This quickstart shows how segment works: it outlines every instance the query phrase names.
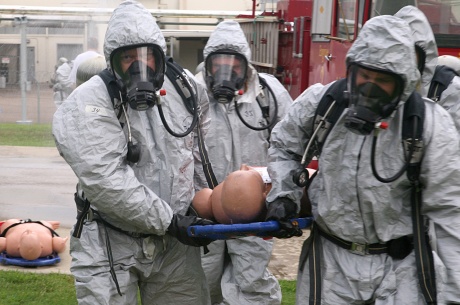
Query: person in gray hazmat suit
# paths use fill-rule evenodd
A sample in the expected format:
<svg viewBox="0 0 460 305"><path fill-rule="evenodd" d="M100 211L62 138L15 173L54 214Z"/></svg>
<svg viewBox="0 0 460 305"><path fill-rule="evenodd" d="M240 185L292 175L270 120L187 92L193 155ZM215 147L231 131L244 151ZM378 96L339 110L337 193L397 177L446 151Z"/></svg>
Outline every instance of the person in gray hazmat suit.
<svg viewBox="0 0 460 305"><path fill-rule="evenodd" d="M431 26L424 13L419 9L413 6L405 6L394 15L404 20L410 25L412 32L412 36L415 42L416 50L419 54L417 57L419 70L422 75L422 85L419 89L420 94L434 100L448 111L451 115L458 130L460 131L460 76L455 76L447 87L439 97L428 96L430 86L431 86L436 67L438 64L438 50L435 38Z"/></svg>
<svg viewBox="0 0 460 305"><path fill-rule="evenodd" d="M211 125L206 140L209 150L209 157L218 182L222 182L228 174L239 169L242 164L265 167L267 163L267 153L271 129L284 115L292 102L290 95L277 79L271 75L257 72L250 63L251 51L240 25L234 21L225 21L218 24L212 33L203 51L204 65L196 76L198 82L207 87L210 104ZM259 237L246 237L236 239L218 240L208 246L209 252L202 255L202 263L209 285L213 304L232 304L236 305L253 304L281 304L281 291L278 281L267 268L273 248L273 240L265 240ZM269 107L265 118L261 107Z"/></svg>
<svg viewBox="0 0 460 305"><path fill-rule="evenodd" d="M78 212L77 224L73 229L70 243L71 271L75 279L76 293L79 304L137 304L137 295L139 291L142 304L211 304L200 257L200 248L212 241L205 238L189 238L186 231L190 225L204 225L214 223L194 216L185 216L196 190L207 186L202 166L195 132L184 132L192 124L192 115L168 78L164 78L166 45L165 40L154 18L142 4L129 0L121 3L114 11L108 23L104 44L104 54L109 67L107 71L117 85L113 105L108 88L100 76L94 76L76 88L54 115L53 132L58 150L79 179L76 200ZM204 88L197 86L197 108L202 107L200 126L205 134L209 124L207 95ZM175 134L181 133L181 137L174 136L164 128L166 123ZM160 88L166 89L166 95L160 95ZM192 80L193 75L187 72Z"/></svg>
<svg viewBox="0 0 460 305"><path fill-rule="evenodd" d="M62 103L70 94L73 90L73 85L68 79L70 72L72 68L72 63L65 58L61 57L56 65L56 69L54 74L50 81L51 81L50 87L52 88L54 92L53 96L56 107L59 107Z"/></svg>
<svg viewBox="0 0 460 305"><path fill-rule="evenodd" d="M402 144L402 122L404 106L420 81L420 74L417 68L414 42L409 25L402 19L388 15L372 18L366 22L346 55L348 107L341 114L323 144L317 174L310 183L308 191L314 219L311 236L305 242L300 255L295 304L345 305L354 304L396 305L403 304L458 304L460 286L460 183L459 141L454 123L445 109L428 99L419 97L425 108L422 140L424 144L420 170L421 199L413 201L414 189L405 170L405 150ZM316 84L311 86L296 99L283 120L277 124L272 132L268 169L272 182L272 189L267 198L268 219L279 220L286 237L295 235L298 228L284 224L299 210L298 203L303 190L293 182L293 176L301 166L300 160L313 133L315 112L329 85ZM430 243L432 252L424 245L433 256L435 276L434 286L437 290L437 303L426 299L419 282L416 259L412 237L414 233L411 206L415 201L423 221L417 221L423 229L423 222L433 222ZM388 123L387 129L377 130L383 120ZM319 254L320 262L311 259ZM423 230L416 230L423 237ZM386 183L378 179L392 181Z"/></svg>

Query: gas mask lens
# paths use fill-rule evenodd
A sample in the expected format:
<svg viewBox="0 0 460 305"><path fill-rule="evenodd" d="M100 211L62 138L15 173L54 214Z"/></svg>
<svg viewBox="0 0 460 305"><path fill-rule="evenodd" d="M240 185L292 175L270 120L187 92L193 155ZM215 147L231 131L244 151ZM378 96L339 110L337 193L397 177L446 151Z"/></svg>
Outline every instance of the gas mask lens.
<svg viewBox="0 0 460 305"><path fill-rule="evenodd" d="M345 123L346 127L354 132L362 135L366 135L370 134L378 122L390 116L398 105L403 86L403 82L401 77L392 73L369 69L363 67L358 65L353 65L349 67L348 80L348 89L350 93L350 104Z"/></svg>
<svg viewBox="0 0 460 305"><path fill-rule="evenodd" d="M210 54L206 59L206 84L216 100L222 103L227 103L233 100L238 90L242 89L245 82L248 68L248 64L246 58L242 55L238 53L229 51L219 51Z"/></svg>
<svg viewBox="0 0 460 305"><path fill-rule="evenodd" d="M111 56L111 66L118 83L125 93L131 108L142 111L151 107L155 104L156 96L156 92L162 86L164 77L164 67L165 63L164 56L162 49L156 45L150 44L148 45L143 45L124 47L115 50Z"/></svg>

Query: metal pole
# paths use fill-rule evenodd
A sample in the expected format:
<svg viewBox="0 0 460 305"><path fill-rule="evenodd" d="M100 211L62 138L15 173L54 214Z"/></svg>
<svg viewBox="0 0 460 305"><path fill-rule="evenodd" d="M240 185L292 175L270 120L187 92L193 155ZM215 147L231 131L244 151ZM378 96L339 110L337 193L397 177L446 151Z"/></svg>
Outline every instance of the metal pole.
<svg viewBox="0 0 460 305"><path fill-rule="evenodd" d="M21 38L20 51L20 85L22 105L22 120L16 122L26 124L32 122L27 120L27 98L26 94L27 78L27 41L26 37L27 23L27 19L26 15L21 17L15 17L15 24L20 25Z"/></svg>
<svg viewBox="0 0 460 305"><path fill-rule="evenodd" d="M40 87L39 83L34 78L34 81L36 81L37 87L37 123L40 124L40 94Z"/></svg>

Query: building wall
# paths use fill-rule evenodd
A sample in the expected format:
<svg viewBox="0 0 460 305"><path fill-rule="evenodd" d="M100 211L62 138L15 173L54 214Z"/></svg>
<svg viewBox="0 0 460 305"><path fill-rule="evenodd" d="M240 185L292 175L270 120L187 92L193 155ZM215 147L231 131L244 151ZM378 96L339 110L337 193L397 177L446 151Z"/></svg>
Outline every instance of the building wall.
<svg viewBox="0 0 460 305"><path fill-rule="evenodd" d="M35 70L30 74L35 78L30 81L47 82L53 73L55 64L60 57L72 59L83 50L86 50L86 41L88 36L96 36L99 40L99 52L103 55L103 42L106 29L106 23L101 21L93 23L89 23L80 28L67 25L60 27L49 27L37 28L30 24L27 29L27 47L32 52L34 63L27 68ZM210 33L220 20L216 18L168 18L162 17L157 19L161 28L166 30L170 29L187 31L194 30L201 30L209 33L199 34L195 37L181 37L181 35L165 35L171 55L186 68L193 72L200 59L200 52L203 48ZM251 14L253 0L218 1L212 0L142 0L140 1L147 9L176 10L225 11L246 11ZM19 27L14 25L12 21L6 22L3 19L0 23L0 65L4 61L9 61L0 68L7 66L11 71L8 78L8 84L16 84L19 80L19 51L21 40L21 33ZM106 9L114 9L121 1L119 0L49 0L45 2L45 6L58 8L75 7ZM1 6L37 6L37 1L31 0L1 0Z"/></svg>

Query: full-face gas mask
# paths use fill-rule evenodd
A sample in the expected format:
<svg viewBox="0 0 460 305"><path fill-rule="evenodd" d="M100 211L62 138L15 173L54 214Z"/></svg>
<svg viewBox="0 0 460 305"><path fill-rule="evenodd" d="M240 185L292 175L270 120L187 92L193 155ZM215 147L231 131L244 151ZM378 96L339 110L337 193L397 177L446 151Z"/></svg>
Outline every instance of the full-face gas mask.
<svg viewBox="0 0 460 305"><path fill-rule="evenodd" d="M372 69L356 64L351 64L348 69L349 110L345 119L345 126L353 132L362 135L368 135L376 128L381 120L390 116L396 108L399 102L403 87L403 79L398 75L385 71Z"/></svg>
<svg viewBox="0 0 460 305"><path fill-rule="evenodd" d="M141 111L146 110L154 106L158 96L157 92L163 84L165 69L165 58L164 53L160 46L153 44L142 44L138 45L132 45L119 48L113 51L110 57L110 64L112 68L112 72L117 80L117 84L121 90L122 94L127 98L129 104L132 109Z"/></svg>
<svg viewBox="0 0 460 305"><path fill-rule="evenodd" d="M206 83L208 88L212 93L214 98L221 103L228 103L232 101L238 93L239 90L243 88L247 77L248 63L244 56L234 51L224 50L219 50L208 55L205 63Z"/></svg>

